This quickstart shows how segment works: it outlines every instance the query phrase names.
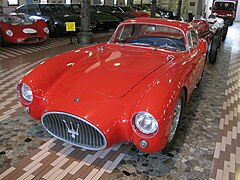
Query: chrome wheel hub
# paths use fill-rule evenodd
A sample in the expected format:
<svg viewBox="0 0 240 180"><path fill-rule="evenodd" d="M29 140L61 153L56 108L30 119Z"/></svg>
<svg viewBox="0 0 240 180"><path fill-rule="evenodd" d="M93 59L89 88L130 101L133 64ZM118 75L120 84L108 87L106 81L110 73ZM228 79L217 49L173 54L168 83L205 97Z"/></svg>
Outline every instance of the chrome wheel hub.
<svg viewBox="0 0 240 180"><path fill-rule="evenodd" d="M176 130L178 126L180 119L181 112L182 106L182 102L181 98L179 98L176 106L174 112L174 116L172 122L172 124L170 132L168 139L168 142L171 142L176 132Z"/></svg>

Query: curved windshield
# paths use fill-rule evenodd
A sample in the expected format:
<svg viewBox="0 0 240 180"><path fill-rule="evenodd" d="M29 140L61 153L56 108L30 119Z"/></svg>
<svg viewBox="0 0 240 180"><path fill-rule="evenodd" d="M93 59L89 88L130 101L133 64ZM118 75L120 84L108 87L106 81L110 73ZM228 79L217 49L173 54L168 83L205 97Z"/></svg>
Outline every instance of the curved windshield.
<svg viewBox="0 0 240 180"><path fill-rule="evenodd" d="M115 34L110 42L115 43L119 43L123 44L136 46L153 47L157 49L164 49L172 51L185 51L186 49L184 37L183 33L180 30L173 27L160 25L146 24L139 24L135 23L137 24L128 24L120 26L115 33Z"/></svg>
<svg viewBox="0 0 240 180"><path fill-rule="evenodd" d="M228 2L215 2L214 7L213 6L214 10L222 10L233 11L234 9L234 3Z"/></svg>
<svg viewBox="0 0 240 180"><path fill-rule="evenodd" d="M129 6L121 6L120 8L125 12L129 12L136 11L134 9Z"/></svg>
<svg viewBox="0 0 240 180"><path fill-rule="evenodd" d="M4 16L0 16L0 21L2 21L8 23L12 25L20 25L24 24L24 25L28 24L32 24L33 23L32 19L31 21L27 15L20 14L22 15L18 15Z"/></svg>
<svg viewBox="0 0 240 180"><path fill-rule="evenodd" d="M107 12L111 13L113 11L107 6L100 6L102 5L98 6L98 8L100 11Z"/></svg>

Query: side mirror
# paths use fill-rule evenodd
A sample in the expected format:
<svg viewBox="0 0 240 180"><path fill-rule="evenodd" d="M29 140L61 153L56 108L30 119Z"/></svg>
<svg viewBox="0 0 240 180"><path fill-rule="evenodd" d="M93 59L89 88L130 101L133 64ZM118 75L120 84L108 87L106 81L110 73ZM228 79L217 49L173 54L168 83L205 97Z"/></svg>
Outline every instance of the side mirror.
<svg viewBox="0 0 240 180"><path fill-rule="evenodd" d="M212 10L212 7L209 7L209 10Z"/></svg>

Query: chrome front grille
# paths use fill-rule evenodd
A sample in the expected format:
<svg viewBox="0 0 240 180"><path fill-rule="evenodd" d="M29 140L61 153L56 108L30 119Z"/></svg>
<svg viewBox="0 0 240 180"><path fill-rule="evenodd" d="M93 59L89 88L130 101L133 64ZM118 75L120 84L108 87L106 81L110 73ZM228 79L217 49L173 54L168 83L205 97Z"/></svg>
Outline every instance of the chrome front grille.
<svg viewBox="0 0 240 180"><path fill-rule="evenodd" d="M43 115L41 120L44 127L49 133L58 138L64 141L68 142L77 146L92 150L100 150L105 148L107 144L106 138L100 130L85 120L74 115L61 112L48 112Z"/></svg>

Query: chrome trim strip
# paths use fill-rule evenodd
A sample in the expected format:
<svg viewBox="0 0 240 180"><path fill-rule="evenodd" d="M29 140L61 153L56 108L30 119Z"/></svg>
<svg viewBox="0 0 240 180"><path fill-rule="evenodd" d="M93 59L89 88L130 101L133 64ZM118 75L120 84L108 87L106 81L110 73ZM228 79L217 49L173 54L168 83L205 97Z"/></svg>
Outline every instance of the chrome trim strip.
<svg viewBox="0 0 240 180"><path fill-rule="evenodd" d="M51 112L47 112L43 114L41 118L41 122L43 126L47 131L49 133L53 136L61 140L69 143L82 148L92 150L101 150L105 149L107 145L107 141L105 135L97 128L92 124L84 119L81 118L72 114L67 113L63 112L53 111L49 111ZM57 114L70 116L84 122L92 127L98 131L102 136L104 140L104 146L100 148L91 148L79 145L80 144L76 144L72 142L70 142L55 135L48 130L43 123L43 118L47 115L49 114Z"/></svg>

